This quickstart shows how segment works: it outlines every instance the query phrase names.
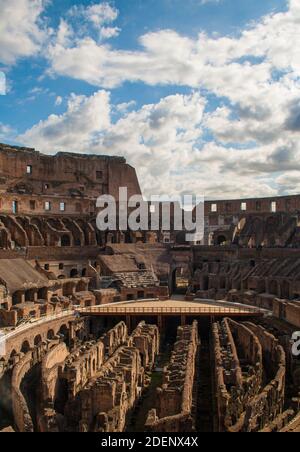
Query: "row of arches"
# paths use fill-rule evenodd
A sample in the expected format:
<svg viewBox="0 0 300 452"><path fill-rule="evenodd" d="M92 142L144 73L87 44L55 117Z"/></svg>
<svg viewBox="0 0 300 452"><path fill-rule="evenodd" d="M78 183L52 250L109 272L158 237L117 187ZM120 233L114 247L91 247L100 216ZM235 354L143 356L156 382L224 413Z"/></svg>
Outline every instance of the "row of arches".
<svg viewBox="0 0 300 452"><path fill-rule="evenodd" d="M9 351L8 359L12 359L20 353L26 354L27 353L34 348L41 346L44 342L53 340L57 338L69 344L70 336L70 327L66 323L56 328L52 328L47 331L43 334L38 333L34 336L30 338L25 338L19 345L14 347L10 353Z"/></svg>

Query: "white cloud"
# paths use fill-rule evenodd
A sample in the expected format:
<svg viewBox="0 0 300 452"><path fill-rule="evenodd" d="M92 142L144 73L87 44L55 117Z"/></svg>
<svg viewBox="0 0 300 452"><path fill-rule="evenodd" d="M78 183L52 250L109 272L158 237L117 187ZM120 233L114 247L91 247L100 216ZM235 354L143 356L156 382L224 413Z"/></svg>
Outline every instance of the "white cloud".
<svg viewBox="0 0 300 452"><path fill-rule="evenodd" d="M55 101L55 106L60 106L62 104L63 100L64 99L60 96L57 96L56 100Z"/></svg>
<svg viewBox="0 0 300 452"><path fill-rule="evenodd" d="M117 27L110 26L118 17L119 11L108 3L105 2L88 6L78 5L73 6L68 12L66 20L62 19L63 26L68 28L68 35L71 32L73 39L81 38L85 36L93 36L96 42L113 38L119 35L121 30Z"/></svg>
<svg viewBox="0 0 300 452"><path fill-rule="evenodd" d="M118 10L114 7L112 7L109 3L105 2L91 5L86 7L82 5L76 5L69 10L68 15L70 17L83 19L89 21L94 27L99 28L105 24L110 23L116 20L119 14Z"/></svg>
<svg viewBox="0 0 300 452"><path fill-rule="evenodd" d="M140 50L117 50L102 41L119 32L117 28L109 25L117 18L117 12L109 9L76 7L62 20L47 52L51 73L80 79L98 87L109 89L116 87L127 81L135 82L140 81L150 85L173 85L190 87L191 93L186 95L176 94L163 98L156 104L145 105L138 109L133 101L111 106L109 92L102 90L90 97L71 95L65 114L51 116L32 127L19 137L20 142L36 147L44 152L53 153L59 150L124 155L136 168L146 194L174 193L191 191L213 197L262 196L299 191L300 155L300 48L297 44L300 36L300 0L290 0L288 11L265 16L257 23L245 28L237 37L210 37L202 33L195 39L184 37L172 30L150 32L140 37ZM217 97L219 105L214 111L204 109L208 102L204 96L208 91ZM81 25L78 29L74 24L79 18ZM207 133L212 141L207 142Z"/></svg>
<svg viewBox="0 0 300 452"><path fill-rule="evenodd" d="M19 58L32 56L38 53L42 45L45 41L48 33L43 27L41 23L40 18L46 4L46 0L0 0L0 62L10 65L15 63Z"/></svg>
<svg viewBox="0 0 300 452"><path fill-rule="evenodd" d="M2 141L10 139L14 134L15 133L12 128L8 125L4 124L1 122L0 123L0 140Z"/></svg>
<svg viewBox="0 0 300 452"><path fill-rule="evenodd" d="M129 110L135 107L136 103L135 101L129 101L131 102L127 102L119 104L116 107L116 111L123 114L127 113L128 111Z"/></svg>
<svg viewBox="0 0 300 452"><path fill-rule="evenodd" d="M0 71L0 95L5 95L6 93L6 77L4 73Z"/></svg>
<svg viewBox="0 0 300 452"><path fill-rule="evenodd" d="M63 115L51 115L45 121L41 121L19 137L19 140L29 145L30 143L45 152L52 153L62 150L78 150L87 152L92 141L96 135L109 126L110 122L110 111L109 94L104 91L98 91L91 97L71 95L68 101L67 110Z"/></svg>
<svg viewBox="0 0 300 452"><path fill-rule="evenodd" d="M224 0L200 0L200 3L203 5L211 3L219 3L223 1Z"/></svg>
<svg viewBox="0 0 300 452"><path fill-rule="evenodd" d="M111 105L109 92L99 91L90 97L72 95L68 102L66 112L60 116L52 115L34 126L17 139L23 144L27 144L47 153L54 153L60 150L85 153L94 153L125 156L130 164L136 168L145 194L175 194L191 191L208 197L223 198L241 196L265 196L297 191L298 185L294 183L296 176L289 181L288 177L289 173L300 174L300 142L295 135L285 135L280 131L275 130L273 139L263 139L253 147L239 149L234 146L213 142L205 143L203 135L209 122L226 121L229 113L225 107L210 115L205 113L206 99L197 91L187 95L173 95L163 98L156 104L145 105L139 109L133 109L135 105L131 102L117 105ZM252 122L256 118L267 116L267 112L263 110L244 112L245 118ZM233 128L234 140L242 141L244 131ZM122 116L114 123L112 119L113 111ZM223 127L222 123L214 125L216 136L218 130L222 131ZM229 125L225 123L224 130L230 133ZM253 134L258 135L255 125Z"/></svg>
<svg viewBox="0 0 300 452"><path fill-rule="evenodd" d="M107 3L100 3L87 7L85 11L86 17L96 26L100 26L106 23L108 23L112 22L116 20L118 16L118 10Z"/></svg>
<svg viewBox="0 0 300 452"><path fill-rule="evenodd" d="M247 28L237 38L227 37L211 38L202 33L195 39L184 37L171 30L164 30L148 33L140 37L141 50L129 51L114 49L98 42L87 33L65 45L55 39L49 49L48 55L52 72L61 75L65 75L80 79L98 87L113 88L127 81L141 81L150 85L161 84L183 85L195 88L204 87L221 96L229 96L234 102L242 90L260 92L266 84L271 82L273 69L291 71L300 76L300 47L291 43L298 41L299 33L300 15L298 1L291 0L289 10L283 13L271 14L261 19L258 23ZM253 58L262 59L258 63L253 62ZM246 57L246 61L239 60ZM238 87L239 93L235 94Z"/></svg>
<svg viewBox="0 0 300 452"><path fill-rule="evenodd" d="M102 27L100 30L100 37L105 40L106 39L110 39L116 37L120 34L121 29L117 27Z"/></svg>
<svg viewBox="0 0 300 452"><path fill-rule="evenodd" d="M175 191L175 186L172 181L171 174L180 166L184 169L188 162L192 163L193 156L195 152L194 146L202 135L201 123L205 106L205 101L200 94L196 92L189 95L175 95L164 98L158 103L143 106L140 110L128 112L124 103L114 107L110 105L108 92L100 91L89 97L72 95L65 113L61 115L52 115L47 119L37 124L17 138L19 142L33 146L46 153L54 153L60 150L87 153L101 153L116 155L124 155L132 165L136 167L146 192L154 190L159 193L165 189ZM110 116L113 109L123 112L123 116L116 123L112 122ZM127 107L134 107L131 102Z"/></svg>

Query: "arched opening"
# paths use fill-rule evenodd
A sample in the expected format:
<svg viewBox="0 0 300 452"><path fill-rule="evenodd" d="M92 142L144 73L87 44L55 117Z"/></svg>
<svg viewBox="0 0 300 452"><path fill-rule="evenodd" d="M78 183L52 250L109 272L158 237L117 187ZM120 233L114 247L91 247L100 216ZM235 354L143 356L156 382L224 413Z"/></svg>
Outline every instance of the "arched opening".
<svg viewBox="0 0 300 452"><path fill-rule="evenodd" d="M289 299L290 297L290 285L288 281L283 281L282 285L281 286L281 297L284 298Z"/></svg>
<svg viewBox="0 0 300 452"><path fill-rule="evenodd" d="M10 360L12 360L17 354L16 350L13 350L10 355L9 361Z"/></svg>
<svg viewBox="0 0 300 452"><path fill-rule="evenodd" d="M76 287L76 292L83 292L87 291L88 287L87 288L87 283L85 281L81 280L82 281L79 281Z"/></svg>
<svg viewBox="0 0 300 452"><path fill-rule="evenodd" d="M10 426L14 426L14 417L12 405L12 383L11 372L9 371L4 373L0 380L0 430ZM0 360L0 364L2 365L2 360Z"/></svg>
<svg viewBox="0 0 300 452"><path fill-rule="evenodd" d="M21 348L21 352L25 354L29 352L31 347L30 346L29 342L27 340L23 342Z"/></svg>
<svg viewBox="0 0 300 452"><path fill-rule="evenodd" d="M87 269L85 268L83 269L82 270L82 274L81 272L82 277L86 277L87 273Z"/></svg>
<svg viewBox="0 0 300 452"><path fill-rule="evenodd" d="M67 326L65 324L61 326L58 333L62 338L64 342L68 345L69 343L69 330Z"/></svg>
<svg viewBox="0 0 300 452"><path fill-rule="evenodd" d="M70 296L74 294L74 289L75 283L71 282L67 283L66 282L63 286L63 296Z"/></svg>
<svg viewBox="0 0 300 452"><path fill-rule="evenodd" d="M20 291L16 291L18 292L13 293L12 300L12 305L15 306L15 305L23 303L25 300L25 296L24 292Z"/></svg>
<svg viewBox="0 0 300 452"><path fill-rule="evenodd" d="M219 283L219 288L222 290L226 289L226 279L223 275L222 277L221 275Z"/></svg>
<svg viewBox="0 0 300 452"><path fill-rule="evenodd" d="M34 344L35 346L39 346L42 342L42 338L41 335L37 335L34 340Z"/></svg>
<svg viewBox="0 0 300 452"><path fill-rule="evenodd" d="M42 288L38 290L38 299L41 300L47 300L48 289L46 288Z"/></svg>
<svg viewBox="0 0 300 452"><path fill-rule="evenodd" d="M176 294L186 294L187 291L189 286L190 274L188 268L181 267L177 267L173 272L172 277L172 292Z"/></svg>
<svg viewBox="0 0 300 452"><path fill-rule="evenodd" d="M209 277L208 275L204 275L203 278L202 286L202 290L205 291L209 290Z"/></svg>
<svg viewBox="0 0 300 452"><path fill-rule="evenodd" d="M34 302L36 297L36 293L37 293L36 289L30 289L25 292L25 301L27 301Z"/></svg>
<svg viewBox="0 0 300 452"><path fill-rule="evenodd" d="M63 235L61 238L61 246L64 247L70 247L71 245L70 237L67 235Z"/></svg>
<svg viewBox="0 0 300 452"><path fill-rule="evenodd" d="M55 336L55 334L53 330L52 329L48 331L47 335L47 339L49 340L53 340Z"/></svg>
<svg viewBox="0 0 300 452"><path fill-rule="evenodd" d="M271 281L269 284L269 293L273 295L278 296L278 285L277 281Z"/></svg>
<svg viewBox="0 0 300 452"><path fill-rule="evenodd" d="M70 278L77 278L78 276L78 270L76 269L72 269L70 272Z"/></svg>
<svg viewBox="0 0 300 452"><path fill-rule="evenodd" d="M222 246L226 245L227 241L226 237L223 235L221 235L217 237L217 244L218 246Z"/></svg>

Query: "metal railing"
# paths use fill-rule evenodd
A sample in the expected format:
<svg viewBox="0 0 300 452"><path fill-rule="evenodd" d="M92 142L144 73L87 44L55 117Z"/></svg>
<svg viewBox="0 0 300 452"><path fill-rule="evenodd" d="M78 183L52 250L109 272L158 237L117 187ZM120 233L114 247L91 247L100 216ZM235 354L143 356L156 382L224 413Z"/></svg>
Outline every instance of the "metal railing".
<svg viewBox="0 0 300 452"><path fill-rule="evenodd" d="M131 314L180 314L178 315L187 314L187 315L194 314L258 314L260 311L260 309L251 308L247 307L243 308L239 307L230 307L226 306L220 307L213 306L183 307L157 307L153 306L149 307L142 306L138 307L132 307L128 306L124 307L118 306L120 307L115 306L107 307L95 306L97 307L93 307L80 309L80 312L90 313L91 314L95 313L104 314L120 314L124 315Z"/></svg>
<svg viewBox="0 0 300 452"><path fill-rule="evenodd" d="M66 317L73 316L76 314L76 310L65 310L58 314L49 316L43 316L39 317L41 318L28 320L28 322L20 326L14 327L16 328L8 332L2 331L3 335L3 338L6 340L10 339L10 338L20 334L29 329L34 328L45 323L58 320Z"/></svg>

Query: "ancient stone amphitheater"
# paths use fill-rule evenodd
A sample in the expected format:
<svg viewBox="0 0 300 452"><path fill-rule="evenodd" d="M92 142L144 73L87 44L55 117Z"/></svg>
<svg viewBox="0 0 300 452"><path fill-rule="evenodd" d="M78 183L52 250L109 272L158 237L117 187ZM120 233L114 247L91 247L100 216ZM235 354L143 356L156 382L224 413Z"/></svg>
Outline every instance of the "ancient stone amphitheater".
<svg viewBox="0 0 300 452"><path fill-rule="evenodd" d="M60 153L53 157L43 155L33 149L12 147L4 144L0 146L0 431L8 432L300 432L300 196L205 202L205 235L202 243L188 244L172 225L170 231L145 232L117 231L102 233L96 227L96 200L99 194L111 194L118 200L118 187L127 187L129 195L141 193L135 170L121 157L93 156Z"/></svg>

